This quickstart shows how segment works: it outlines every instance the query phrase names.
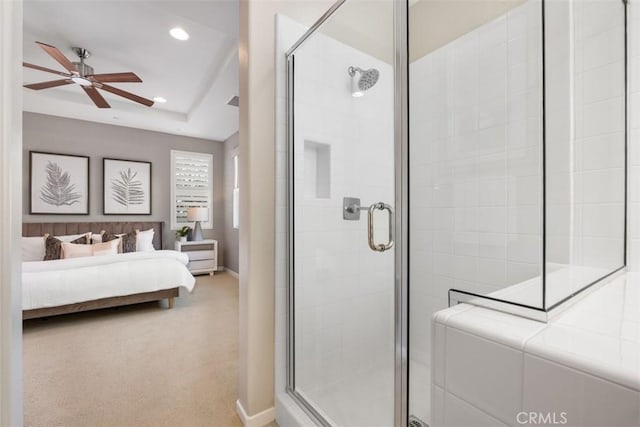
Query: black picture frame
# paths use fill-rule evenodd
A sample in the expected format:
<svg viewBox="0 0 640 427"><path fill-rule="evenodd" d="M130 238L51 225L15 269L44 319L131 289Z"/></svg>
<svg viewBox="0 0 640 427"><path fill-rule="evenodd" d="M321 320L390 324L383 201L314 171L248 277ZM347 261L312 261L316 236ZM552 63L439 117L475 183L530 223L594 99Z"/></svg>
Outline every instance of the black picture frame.
<svg viewBox="0 0 640 427"><path fill-rule="evenodd" d="M152 181L152 162L148 161L105 157L102 162L103 194L103 215L152 215L153 190Z"/></svg>
<svg viewBox="0 0 640 427"><path fill-rule="evenodd" d="M57 153L31 150L29 154L29 214L34 215L90 215L90 156L61 153Z"/></svg>

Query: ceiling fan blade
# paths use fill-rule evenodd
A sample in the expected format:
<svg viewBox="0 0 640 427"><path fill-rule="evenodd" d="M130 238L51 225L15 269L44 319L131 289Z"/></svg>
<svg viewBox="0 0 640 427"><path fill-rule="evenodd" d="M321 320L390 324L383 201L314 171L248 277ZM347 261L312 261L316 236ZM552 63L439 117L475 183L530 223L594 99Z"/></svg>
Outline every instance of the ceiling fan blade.
<svg viewBox="0 0 640 427"><path fill-rule="evenodd" d="M72 75L71 74L59 71L29 63L23 62L23 66L37 70L43 71L56 74L63 76L69 77Z"/></svg>
<svg viewBox="0 0 640 427"><path fill-rule="evenodd" d="M72 73L78 73L76 66L70 61L66 58L67 57L55 47L41 42L35 42L67 70Z"/></svg>
<svg viewBox="0 0 640 427"><path fill-rule="evenodd" d="M100 84L102 85L96 86L102 89L112 93L126 98L144 105L150 107L155 103L150 100L120 89L104 84Z"/></svg>
<svg viewBox="0 0 640 427"><path fill-rule="evenodd" d="M68 79L63 79L61 80L57 80L39 83L24 85L25 88L27 88L35 90L40 90L54 87L61 86L73 83L74 82Z"/></svg>
<svg viewBox="0 0 640 427"><path fill-rule="evenodd" d="M121 73L97 74L86 76L92 78L100 82L112 83L115 82L143 82L135 73L131 72L125 72Z"/></svg>
<svg viewBox="0 0 640 427"><path fill-rule="evenodd" d="M81 86L87 94L92 100L98 108L110 108L110 106L101 94L99 93L95 87L89 86Z"/></svg>

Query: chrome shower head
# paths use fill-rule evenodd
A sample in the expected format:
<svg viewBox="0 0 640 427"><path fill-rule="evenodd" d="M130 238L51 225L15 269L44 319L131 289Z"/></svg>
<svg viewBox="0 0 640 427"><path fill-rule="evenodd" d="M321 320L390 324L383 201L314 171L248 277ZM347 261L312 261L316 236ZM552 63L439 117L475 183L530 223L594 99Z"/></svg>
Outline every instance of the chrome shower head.
<svg viewBox="0 0 640 427"><path fill-rule="evenodd" d="M362 96L364 91L368 90L376 84L379 78L379 72L377 69L373 68L366 70L356 67L351 66L348 70L350 76L354 77L356 72L360 72L360 77L357 81L357 91L353 91L353 96Z"/></svg>

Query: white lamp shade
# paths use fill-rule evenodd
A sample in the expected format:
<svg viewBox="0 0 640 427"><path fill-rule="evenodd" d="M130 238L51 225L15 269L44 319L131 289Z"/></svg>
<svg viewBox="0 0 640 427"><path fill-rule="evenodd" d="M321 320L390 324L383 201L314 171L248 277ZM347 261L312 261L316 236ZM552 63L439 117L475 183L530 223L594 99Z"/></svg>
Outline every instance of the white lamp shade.
<svg viewBox="0 0 640 427"><path fill-rule="evenodd" d="M196 207L191 207L187 209L187 220L190 221L200 221L204 222L208 221L208 208Z"/></svg>

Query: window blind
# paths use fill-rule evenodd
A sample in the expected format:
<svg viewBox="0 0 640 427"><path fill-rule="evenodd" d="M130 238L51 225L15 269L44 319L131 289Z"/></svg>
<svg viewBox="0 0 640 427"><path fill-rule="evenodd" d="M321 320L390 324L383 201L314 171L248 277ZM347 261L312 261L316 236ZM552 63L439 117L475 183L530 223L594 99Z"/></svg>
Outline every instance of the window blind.
<svg viewBox="0 0 640 427"><path fill-rule="evenodd" d="M189 225L187 218L187 207L199 207L208 208L209 214L209 220L201 224L203 228L212 228L212 213L213 209L212 178L213 158L211 154L171 150L172 180L171 190L172 216L172 229L178 229L185 225Z"/></svg>

